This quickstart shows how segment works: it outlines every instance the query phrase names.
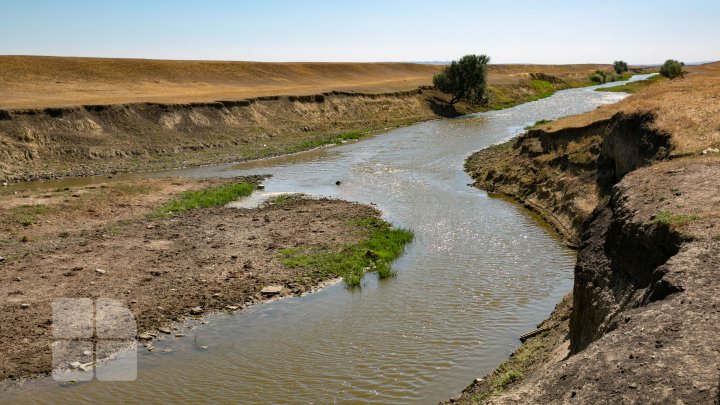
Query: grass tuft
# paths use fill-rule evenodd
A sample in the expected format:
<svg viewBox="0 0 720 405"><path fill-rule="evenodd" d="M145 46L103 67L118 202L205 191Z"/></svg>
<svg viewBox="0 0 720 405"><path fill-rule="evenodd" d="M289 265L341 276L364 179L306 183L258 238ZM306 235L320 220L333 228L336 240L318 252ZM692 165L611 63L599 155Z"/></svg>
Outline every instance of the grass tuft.
<svg viewBox="0 0 720 405"><path fill-rule="evenodd" d="M674 213L667 211L661 211L654 215L654 217L651 221L651 223L662 224L669 226L674 226L683 225L695 220L702 218L696 215L672 214Z"/></svg>
<svg viewBox="0 0 720 405"><path fill-rule="evenodd" d="M527 130L530 130L549 123L553 122L553 120L542 119L542 120L537 121L532 125L527 126L523 129Z"/></svg>
<svg viewBox="0 0 720 405"><path fill-rule="evenodd" d="M162 217L166 217L197 208L204 208L223 205L238 199L238 198L250 195L255 187L252 183L237 183L225 184L220 186L197 191L190 191L182 193L177 199L171 201L157 211L157 214Z"/></svg>
<svg viewBox="0 0 720 405"><path fill-rule="evenodd" d="M500 365L490 377L487 382L488 386L487 390L477 395L473 396L472 400L479 403L484 401L490 397L501 395L507 386L521 379L525 374L533 363L537 362L543 355L544 345L542 339L536 339L521 346L507 361Z"/></svg>
<svg viewBox="0 0 720 405"><path fill-rule="evenodd" d="M405 245L413 239L413 233L409 230L394 228L387 222L376 218L369 218L355 221L353 224L368 231L368 238L355 245L347 246L339 252L329 252L323 249L301 248L293 248L285 249L280 252L284 265L293 268L303 268L316 277L325 279L338 276L343 277L348 287L356 287L360 285L366 271L376 271L381 279L396 276L390 265L404 250Z"/></svg>
<svg viewBox="0 0 720 405"><path fill-rule="evenodd" d="M28 227L34 224L38 216L44 215L52 212L52 208L45 205L37 204L39 205L22 205L11 209L12 215L19 224L25 227Z"/></svg>
<svg viewBox="0 0 720 405"><path fill-rule="evenodd" d="M614 92L635 93L653 84L662 79L662 76L656 75L644 80L632 82L617 86L601 88L596 89L596 91L603 92Z"/></svg>
<svg viewBox="0 0 720 405"><path fill-rule="evenodd" d="M268 205L281 206L294 202L300 199L304 198L305 194L301 193L285 193L287 194L282 194L268 198L264 203L264 205Z"/></svg>

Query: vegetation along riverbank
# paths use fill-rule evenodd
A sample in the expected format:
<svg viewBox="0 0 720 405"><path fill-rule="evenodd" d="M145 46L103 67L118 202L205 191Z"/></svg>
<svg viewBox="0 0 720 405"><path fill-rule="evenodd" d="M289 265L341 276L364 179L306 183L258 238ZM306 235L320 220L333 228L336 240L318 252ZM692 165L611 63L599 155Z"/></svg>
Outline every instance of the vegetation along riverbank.
<svg viewBox="0 0 720 405"><path fill-rule="evenodd" d="M720 283L720 197L717 184L720 166L720 62L693 67L684 67L686 74L673 79L659 79L633 87L634 96L589 113L540 124L509 143L478 152L469 158L465 167L475 180L475 187L512 197L538 212L578 249L573 291L509 359L494 372L475 381L450 403L717 403L720 398L720 300L717 294Z"/></svg>
<svg viewBox="0 0 720 405"><path fill-rule="evenodd" d="M0 181L6 182L153 170L241 161L285 154L355 139L385 129L415 122L483 110L504 108L550 95L558 89L592 84L589 76L598 69L609 70L610 65L488 65L488 105L471 107L463 102L448 106L449 96L434 90L430 85L440 66L404 63L343 63L331 64L220 62L2 56L0 60L0 142Z"/></svg>

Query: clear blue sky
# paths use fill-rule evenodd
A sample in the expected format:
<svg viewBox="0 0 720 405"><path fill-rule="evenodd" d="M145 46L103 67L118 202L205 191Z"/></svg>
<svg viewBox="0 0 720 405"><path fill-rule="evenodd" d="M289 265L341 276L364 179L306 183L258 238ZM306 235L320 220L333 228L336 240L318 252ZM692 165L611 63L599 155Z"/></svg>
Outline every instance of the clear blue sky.
<svg viewBox="0 0 720 405"><path fill-rule="evenodd" d="M223 0L129 0L57 1L3 0L0 6L0 54L130 57L148 58L283 61L422 61L454 59L468 53L486 53L497 63L561 63L606 62L621 58L631 63L656 63L672 58L690 62L720 59L720 0L611 0L589 1L546 0L542 1L510 0L483 1L479 0L332 0L288 1L278 0L237 1Z"/></svg>

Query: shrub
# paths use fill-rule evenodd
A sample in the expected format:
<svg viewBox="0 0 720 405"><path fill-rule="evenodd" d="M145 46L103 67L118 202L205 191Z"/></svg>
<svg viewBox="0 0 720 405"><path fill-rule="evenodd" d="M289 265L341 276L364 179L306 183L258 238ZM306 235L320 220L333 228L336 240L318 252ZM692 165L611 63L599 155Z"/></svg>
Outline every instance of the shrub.
<svg viewBox="0 0 720 405"><path fill-rule="evenodd" d="M628 71L628 66L626 62L624 61L615 61L613 64L614 71L618 74L621 74Z"/></svg>
<svg viewBox="0 0 720 405"><path fill-rule="evenodd" d="M451 106L459 101L464 100L473 105L478 104L487 104L488 100L487 91L487 64L491 59L485 55L466 55L458 61L454 61L449 65L445 66L442 71L433 77L433 85L439 90L452 96L450 102Z"/></svg>
<svg viewBox="0 0 720 405"><path fill-rule="evenodd" d="M682 68L683 64L676 60L669 59L663 64L660 70L660 74L665 77L673 79L682 76Z"/></svg>

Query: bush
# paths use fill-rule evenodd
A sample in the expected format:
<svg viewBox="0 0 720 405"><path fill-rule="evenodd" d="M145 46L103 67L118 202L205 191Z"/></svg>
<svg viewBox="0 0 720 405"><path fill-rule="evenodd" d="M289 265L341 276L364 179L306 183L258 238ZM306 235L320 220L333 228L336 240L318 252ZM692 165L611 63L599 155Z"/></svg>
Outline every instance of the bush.
<svg viewBox="0 0 720 405"><path fill-rule="evenodd" d="M466 55L458 61L454 61L449 65L445 66L442 71L433 77L433 85L439 90L452 96L450 102L451 106L459 101L464 100L473 105L478 104L487 104L488 100L487 91L487 64L491 59L485 55Z"/></svg>
<svg viewBox="0 0 720 405"><path fill-rule="evenodd" d="M668 59L663 65L660 70L660 74L665 77L673 79L682 76L682 67L684 64L676 60Z"/></svg>
<svg viewBox="0 0 720 405"><path fill-rule="evenodd" d="M614 71L618 74L621 74L628 71L628 66L626 62L624 61L615 61L613 64Z"/></svg>
<svg viewBox="0 0 720 405"><path fill-rule="evenodd" d="M600 84L604 84L608 82L616 81L617 77L614 73L598 70L588 78L595 83Z"/></svg>

